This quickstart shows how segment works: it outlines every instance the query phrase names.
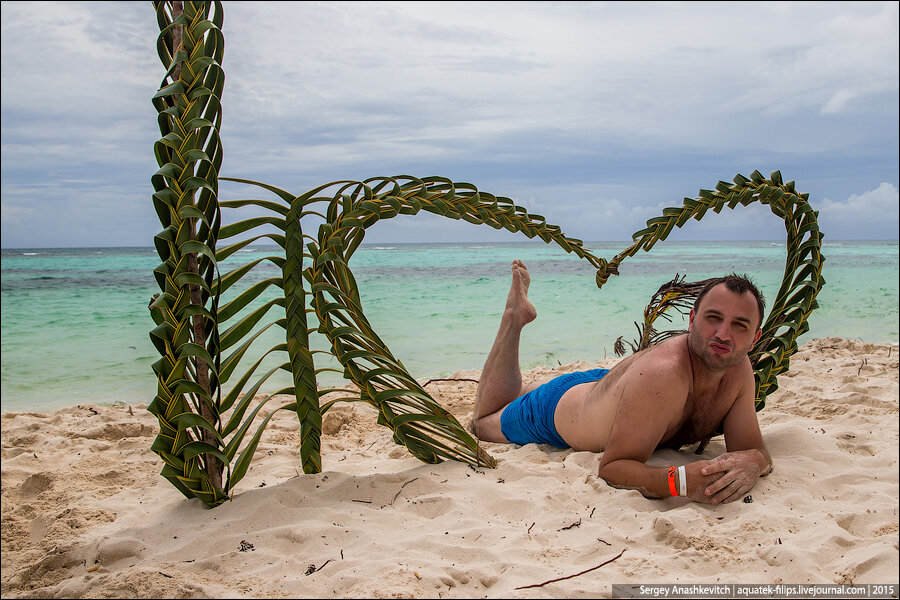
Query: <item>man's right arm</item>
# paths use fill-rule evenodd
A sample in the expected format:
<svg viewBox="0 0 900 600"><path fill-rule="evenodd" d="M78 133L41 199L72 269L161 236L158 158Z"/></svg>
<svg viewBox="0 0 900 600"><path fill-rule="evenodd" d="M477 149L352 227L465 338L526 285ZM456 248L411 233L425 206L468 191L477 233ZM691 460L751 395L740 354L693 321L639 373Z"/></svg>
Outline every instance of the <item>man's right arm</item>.
<svg viewBox="0 0 900 600"><path fill-rule="evenodd" d="M625 489L635 489L648 498L664 498L671 495L669 489L667 478L667 469L648 467L643 463L639 461L624 459L618 459L605 464L601 463L599 474L610 486Z"/></svg>
<svg viewBox="0 0 900 600"><path fill-rule="evenodd" d="M669 369L659 369L662 372L640 373L624 386L606 448L603 453L598 473L609 485L619 488L636 489L648 498L663 498L671 496L666 467L650 467L645 464L672 424L677 426L681 421L688 392L688 383L681 380L676 371ZM702 476L699 470L709 461L698 461L688 465L689 494L693 499L703 501L702 489L717 479L720 475ZM698 489L702 490L700 496L692 493Z"/></svg>
<svg viewBox="0 0 900 600"><path fill-rule="evenodd" d="M604 453L599 470L599 476L607 482L612 487L637 490L649 498L665 498L671 496L668 478L668 467L648 467L644 461L625 458L607 458L609 450ZM722 476L718 473L706 476L701 473L702 468L710 464L706 459L689 463L685 467L687 484L687 497L699 502L709 503L710 499L703 493L706 488Z"/></svg>

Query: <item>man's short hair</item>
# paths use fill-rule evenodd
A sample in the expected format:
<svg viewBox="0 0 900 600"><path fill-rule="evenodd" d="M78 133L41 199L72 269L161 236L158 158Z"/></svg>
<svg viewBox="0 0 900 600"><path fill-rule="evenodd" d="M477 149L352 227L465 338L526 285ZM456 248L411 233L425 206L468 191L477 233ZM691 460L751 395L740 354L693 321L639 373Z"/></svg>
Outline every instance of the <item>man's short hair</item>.
<svg viewBox="0 0 900 600"><path fill-rule="evenodd" d="M749 292L753 294L757 302L759 314L759 321L758 328L761 328L764 319L765 303L765 299L754 283L750 279L747 275L738 275L732 272L732 274L717 278L709 279L707 283L697 296L693 307L695 312L698 310L702 299L712 288L720 284L725 284L727 289L739 295Z"/></svg>

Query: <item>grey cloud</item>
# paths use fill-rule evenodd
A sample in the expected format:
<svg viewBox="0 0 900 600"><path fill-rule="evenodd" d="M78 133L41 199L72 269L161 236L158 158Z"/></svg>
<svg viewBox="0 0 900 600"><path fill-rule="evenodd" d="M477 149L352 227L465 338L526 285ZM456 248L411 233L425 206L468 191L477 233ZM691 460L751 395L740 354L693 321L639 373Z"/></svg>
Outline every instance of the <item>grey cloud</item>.
<svg viewBox="0 0 900 600"><path fill-rule="evenodd" d="M298 192L337 178L360 179L379 174L444 175L520 201L582 238L624 239L660 210L736 174L779 169L820 204L827 198L846 199L898 183L897 3L658 4L653 11L630 3L265 3L226 3L225 12L224 174L263 180ZM156 23L150 3L2 3L2 145L3 245L12 244L18 227L30 245L94 245L99 236L85 218L92 209L107 244L119 243L112 232L128 226L128 239L151 239L158 227L149 202L149 176L157 169L151 148L159 133L150 99L164 71L156 55ZM862 234L896 238L896 227L883 219L848 229L838 200L821 211L829 240ZM686 229L683 235L766 235L765 221L743 229L722 215L714 226ZM448 229L436 224L433 229L463 238L500 236L485 228ZM384 224L380 235L406 239L417 228ZM29 217L32 206L57 207L44 224ZM867 195L871 210L896 214Z"/></svg>

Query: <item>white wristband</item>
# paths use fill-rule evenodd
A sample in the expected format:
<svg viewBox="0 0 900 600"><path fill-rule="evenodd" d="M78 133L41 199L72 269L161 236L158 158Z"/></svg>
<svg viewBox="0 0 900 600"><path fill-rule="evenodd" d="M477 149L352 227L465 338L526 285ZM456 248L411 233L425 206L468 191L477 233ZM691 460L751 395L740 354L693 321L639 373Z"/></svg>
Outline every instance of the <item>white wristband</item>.
<svg viewBox="0 0 900 600"><path fill-rule="evenodd" d="M687 490L686 471L684 465L678 467L678 474L679 496L687 496Z"/></svg>

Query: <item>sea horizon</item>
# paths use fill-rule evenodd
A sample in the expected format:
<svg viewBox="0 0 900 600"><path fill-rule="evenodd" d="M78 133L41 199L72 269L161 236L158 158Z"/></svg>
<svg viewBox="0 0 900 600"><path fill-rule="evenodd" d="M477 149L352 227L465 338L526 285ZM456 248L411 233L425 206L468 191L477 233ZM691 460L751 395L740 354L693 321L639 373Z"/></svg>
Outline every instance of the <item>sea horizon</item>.
<svg viewBox="0 0 900 600"><path fill-rule="evenodd" d="M615 339L633 340L643 308L660 285L679 273L694 281L732 271L749 273L771 302L782 281L785 261L784 240L667 241L623 261L620 274L598 291L591 265L554 245L532 240L491 242L373 242L362 244L350 262L371 326L416 379L445 377L459 370L481 369L492 342L509 285L509 264L515 257L525 261L533 275L530 296L538 309L538 319L523 332L521 356L522 369L612 358ZM150 365L159 358L148 337L153 325L146 306L157 289L152 270L160 263L153 246L2 249L2 385L1 410L51 410L79 404L148 403L155 393L156 380ZM818 337L843 337L875 343L897 343L899 302L898 240L827 240L823 244L825 285L818 298L819 308L810 316L810 331L799 338L800 344ZM275 244L250 246L220 264L223 273L246 260L269 255ZM629 241L584 242L584 246L607 260L628 246ZM250 351L256 355L280 342L272 329ZM265 262L251 272L247 284L278 271ZM316 334L311 343L315 349L328 350L327 340ZM680 315L675 314L673 328L679 328ZM332 385L325 374L319 385Z"/></svg>

